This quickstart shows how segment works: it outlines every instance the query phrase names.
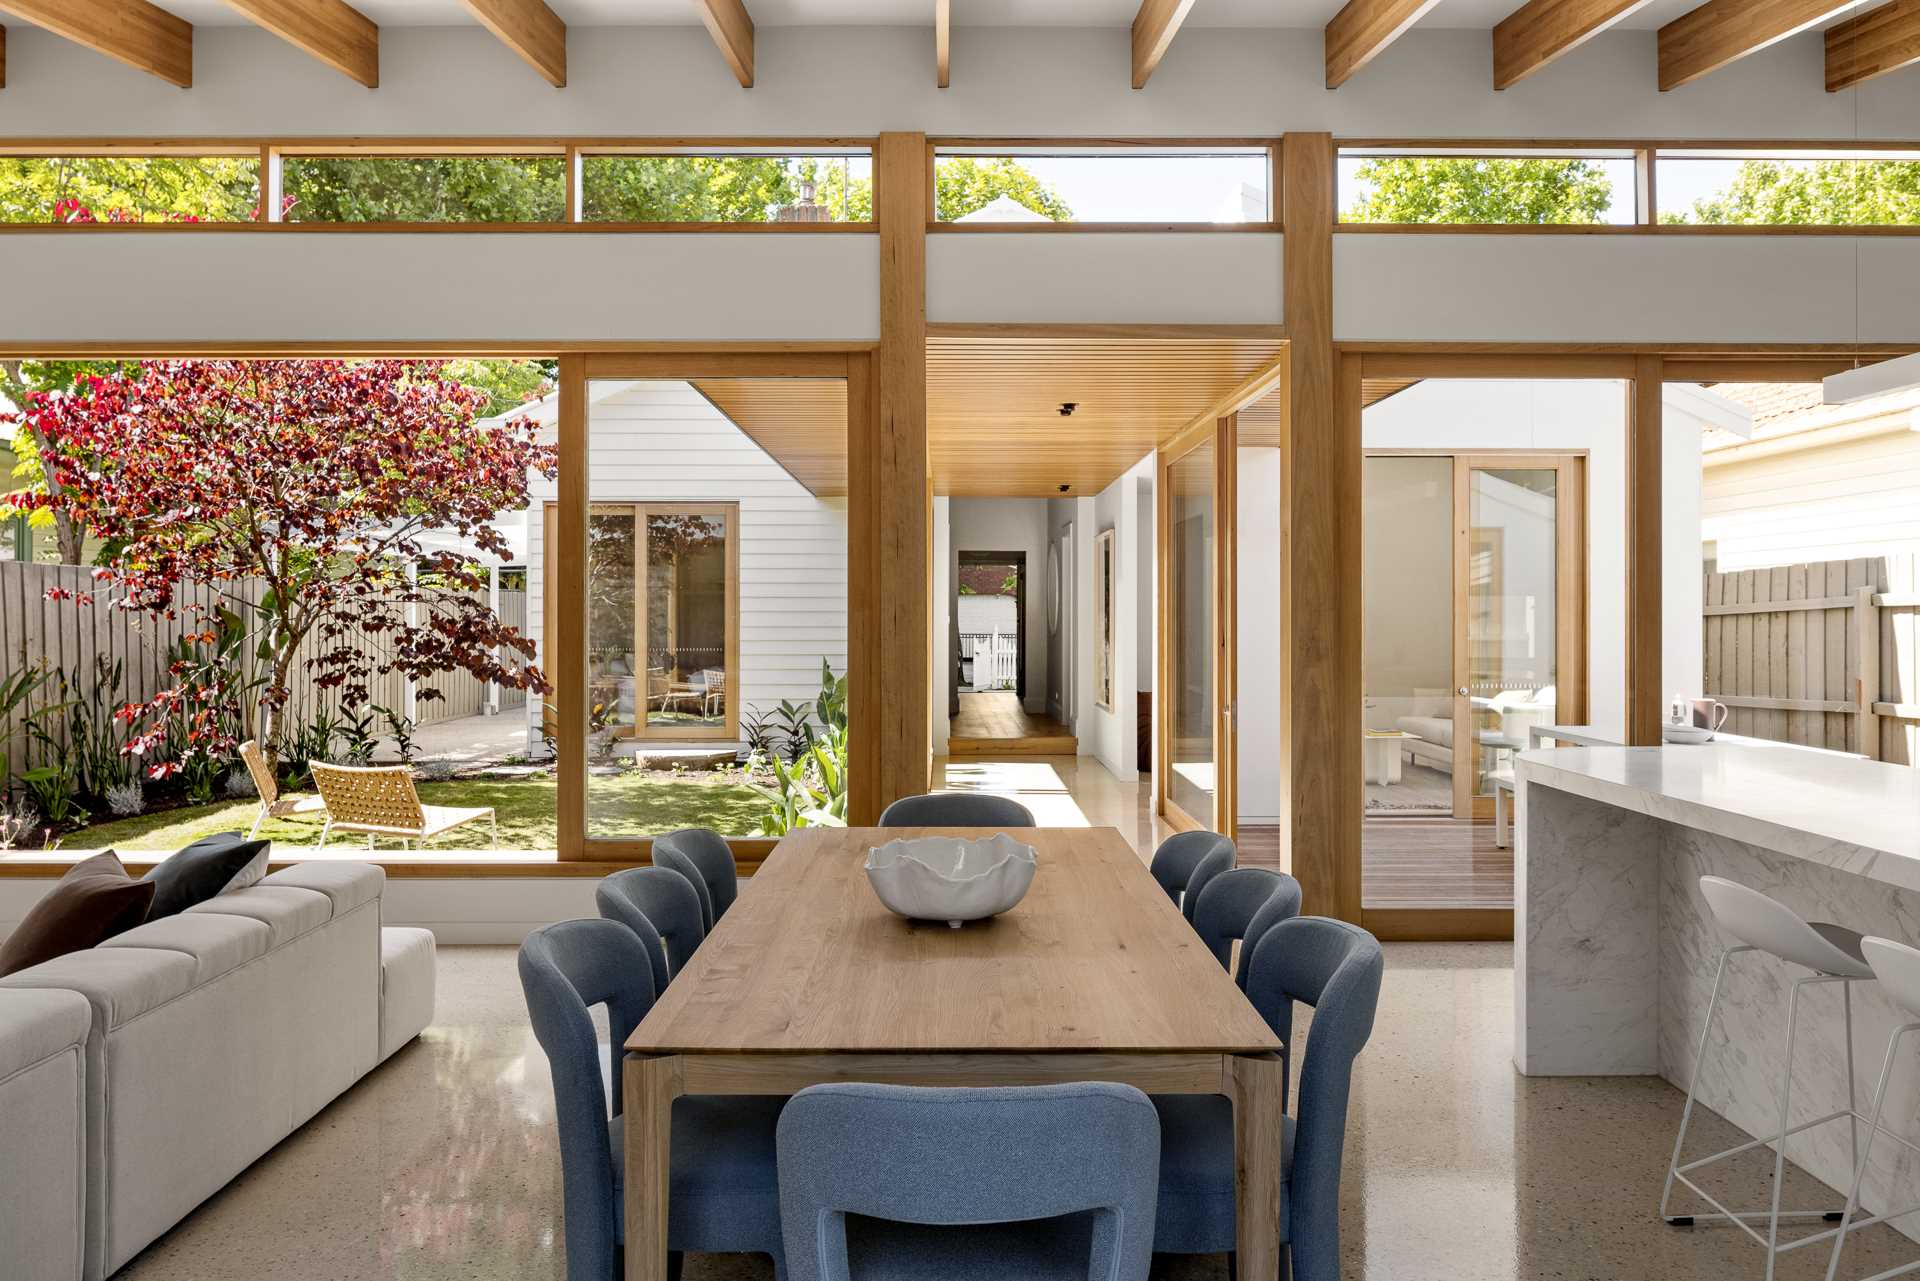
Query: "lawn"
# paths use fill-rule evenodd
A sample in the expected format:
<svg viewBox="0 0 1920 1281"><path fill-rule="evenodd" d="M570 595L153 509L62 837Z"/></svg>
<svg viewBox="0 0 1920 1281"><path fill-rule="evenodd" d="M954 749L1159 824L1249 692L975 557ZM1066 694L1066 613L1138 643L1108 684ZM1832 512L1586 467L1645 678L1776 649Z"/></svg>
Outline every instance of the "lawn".
<svg viewBox="0 0 1920 1281"><path fill-rule="evenodd" d="M751 833L769 807L765 798L736 779L659 776L629 771L588 780L589 835L607 837L643 836L691 826L705 826L733 836ZM522 779L480 779L418 785L423 804L455 807L490 806L496 810L501 849L550 850L556 848L556 782L550 774ZM214 832L248 829L258 810L252 798L170 810L100 823L64 836L62 846L73 849L110 848L133 851L175 850ZM280 820L263 825L261 835L283 845L317 844L320 824ZM486 849L486 827L473 824L438 838L429 848ZM365 842L362 836L342 835L329 842L329 848ZM381 839L379 848L399 848L399 842Z"/></svg>

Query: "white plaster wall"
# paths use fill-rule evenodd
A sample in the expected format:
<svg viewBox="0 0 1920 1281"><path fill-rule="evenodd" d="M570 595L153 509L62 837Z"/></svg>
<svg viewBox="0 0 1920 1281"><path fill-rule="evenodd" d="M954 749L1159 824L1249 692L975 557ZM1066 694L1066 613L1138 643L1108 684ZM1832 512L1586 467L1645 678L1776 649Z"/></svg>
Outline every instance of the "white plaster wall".
<svg viewBox="0 0 1920 1281"><path fill-rule="evenodd" d="M1282 320L1281 236L1261 233L938 234L928 237L928 319L937 322L1103 323L1278 323Z"/></svg>
<svg viewBox="0 0 1920 1281"><path fill-rule="evenodd" d="M932 755L946 756L951 732L950 687L956 656L954 636L955 612L949 498L945 496L934 496L932 521L934 542L931 633L933 661L930 669L934 674L930 730Z"/></svg>
<svg viewBox="0 0 1920 1281"><path fill-rule="evenodd" d="M1032 713L1046 712L1048 683L1048 635L1046 605L1049 500L1042 498L1013 498L1005 499L952 497L948 501L950 535L956 560L959 552L1024 552L1026 556L1026 614L1025 619L1026 695L1023 706Z"/></svg>
<svg viewBox="0 0 1920 1281"><path fill-rule="evenodd" d="M56 232L0 237L0 341L85 340L553 339L661 341L788 339L870 341L878 338L878 248L874 235L745 236L736 234L282 234L236 233L75 234Z"/></svg>
<svg viewBox="0 0 1920 1281"><path fill-rule="evenodd" d="M1122 782L1138 780L1136 693L1142 681L1139 664L1152 664L1151 638L1141 636L1140 620L1143 484L1150 488L1154 456L1149 453L1094 499L1093 532L1114 531L1113 705L1103 708L1091 703L1082 723L1081 746ZM1088 660L1090 667L1097 635L1091 637ZM1097 576L1097 562L1091 572Z"/></svg>
<svg viewBox="0 0 1920 1281"><path fill-rule="evenodd" d="M1339 340L1673 341L1806 342L1861 339L1903 341L1920 338L1920 242L1907 237L1475 234L1464 235L1347 233L1334 237L1335 332Z"/></svg>
<svg viewBox="0 0 1920 1281"><path fill-rule="evenodd" d="M756 34L756 86L740 88L698 25L578 29L569 45L569 87L555 91L479 27L388 28L381 32L381 88L369 91L268 33L243 26L195 31L195 89L184 91L21 23L10 28L8 84L0 111L0 132L19 135L394 134L690 136L871 134L884 129L981 136L1239 136L1322 129L1349 136L1630 137L1794 139L1913 137L1920 117L1920 77L1890 75L1843 94L1824 93L1820 34L1797 36L1670 94L1658 92L1653 31L1615 31L1597 37L1538 75L1502 92L1493 91L1486 29L1410 31L1338 93L1325 91L1322 31L1208 29L1203 6L1183 30L1145 91L1130 89L1127 28L955 28L952 87L938 90L930 73L930 28L762 27Z"/></svg>
<svg viewBox="0 0 1920 1281"><path fill-rule="evenodd" d="M1279 449L1243 447L1238 450L1236 573L1238 659L1236 700L1238 741L1237 798L1238 818L1242 824L1274 824L1279 821L1280 771L1280 497L1281 465Z"/></svg>
<svg viewBox="0 0 1920 1281"><path fill-rule="evenodd" d="M1590 722L1599 732L1618 738L1624 735L1625 631L1624 383L1604 381L1541 382L1474 380L1428 380L1367 409L1363 421L1363 443L1368 448L1588 450ZM1698 436L1689 429L1669 433L1663 493L1665 624L1663 692L1690 690L1700 685L1700 572Z"/></svg>

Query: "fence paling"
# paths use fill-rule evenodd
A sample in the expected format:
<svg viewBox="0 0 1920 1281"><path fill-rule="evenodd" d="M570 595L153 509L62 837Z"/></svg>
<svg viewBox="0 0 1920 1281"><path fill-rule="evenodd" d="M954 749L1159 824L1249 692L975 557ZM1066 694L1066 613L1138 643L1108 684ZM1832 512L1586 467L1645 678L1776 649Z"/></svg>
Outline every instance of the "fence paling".
<svg viewBox="0 0 1920 1281"><path fill-rule="evenodd" d="M103 594L90 603L45 598L50 587L78 596L100 592L88 567L0 560L0 678L8 678L45 660L52 670L66 674L72 697L83 697L91 690L96 656L124 663L124 679L115 702L145 702L174 683L169 668L172 649L221 598L208 584L184 583L177 593L183 607L172 621L112 607ZM316 687L306 665L336 643L314 633L298 648L292 668L286 722L295 725L310 722L320 709L337 718L341 713L341 691ZM440 689L445 697L417 703L421 723L480 713L485 708L489 684L464 671L438 674L421 685ZM27 736L25 715L59 701L58 687L49 683L0 730L0 747L16 772L40 761ZM384 672L369 681L369 705L401 709L406 705L407 678L400 672ZM510 625L524 630L526 615L525 591L500 591L500 618ZM392 656L391 642L385 637L361 633L348 639L383 663ZM500 689L499 708L524 707L524 691ZM517 671L527 664L516 652L503 648L503 660ZM248 586L239 593L250 601L259 599L258 586ZM57 718L56 736L64 747L64 718Z"/></svg>
<svg viewBox="0 0 1920 1281"><path fill-rule="evenodd" d="M1914 556L1899 555L1706 573L1703 583L1703 648L1705 693L1731 708L1728 727L1734 733L1844 751L1900 763L1920 761L1920 706L1915 702L1916 644L1920 642L1920 582Z"/></svg>

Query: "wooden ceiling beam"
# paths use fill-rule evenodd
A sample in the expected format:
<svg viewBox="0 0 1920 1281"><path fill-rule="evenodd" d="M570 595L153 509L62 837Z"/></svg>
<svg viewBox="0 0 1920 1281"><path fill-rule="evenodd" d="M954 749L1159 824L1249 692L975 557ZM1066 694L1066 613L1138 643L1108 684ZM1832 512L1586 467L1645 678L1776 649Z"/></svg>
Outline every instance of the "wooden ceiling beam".
<svg viewBox="0 0 1920 1281"><path fill-rule="evenodd" d="M0 10L185 89L192 86L192 25L144 0L0 0Z"/></svg>
<svg viewBox="0 0 1920 1281"><path fill-rule="evenodd" d="M1825 86L1828 92L1837 92L1920 61L1920 0L1896 0L1851 18L1827 30L1825 34Z"/></svg>
<svg viewBox="0 0 1920 1281"><path fill-rule="evenodd" d="M1658 32L1658 87L1663 92L1686 85L1737 60L1808 29L1833 16L1857 7L1863 0L1711 0L1663 25Z"/></svg>
<svg viewBox="0 0 1920 1281"><path fill-rule="evenodd" d="M378 88L378 28L374 23L342 0L225 0L231 8L325 64L369 88Z"/></svg>
<svg viewBox="0 0 1920 1281"><path fill-rule="evenodd" d="M936 84L938 88L950 87L951 0L935 0Z"/></svg>
<svg viewBox="0 0 1920 1281"><path fill-rule="evenodd" d="M465 7L476 19L555 87L565 87L567 80L567 27L543 0L461 0Z"/></svg>
<svg viewBox="0 0 1920 1281"><path fill-rule="evenodd" d="M1440 0L1347 0L1346 4L1327 24L1324 35L1327 89L1336 89L1358 72L1436 5Z"/></svg>
<svg viewBox="0 0 1920 1281"><path fill-rule="evenodd" d="M703 23L742 87L752 88L754 82L754 24L742 0L700 0L699 8Z"/></svg>
<svg viewBox="0 0 1920 1281"><path fill-rule="evenodd" d="M1650 0L1530 0L1494 27L1493 37L1494 90L1503 90L1539 70L1644 7Z"/></svg>
<svg viewBox="0 0 1920 1281"><path fill-rule="evenodd" d="M1137 90L1143 89L1163 58L1193 5L1194 0L1143 0L1131 27L1132 87Z"/></svg>

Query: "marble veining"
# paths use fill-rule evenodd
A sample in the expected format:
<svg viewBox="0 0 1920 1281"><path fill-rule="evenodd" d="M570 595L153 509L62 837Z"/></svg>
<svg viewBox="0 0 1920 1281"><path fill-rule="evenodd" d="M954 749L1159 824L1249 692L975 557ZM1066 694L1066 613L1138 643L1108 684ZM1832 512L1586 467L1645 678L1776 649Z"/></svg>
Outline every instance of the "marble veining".
<svg viewBox="0 0 1920 1281"><path fill-rule="evenodd" d="M1523 756L1517 800L1516 1065L1531 1075L1656 1074L1684 1089L1692 1072L1722 942L1698 886L1701 875L1720 875L1770 894L1805 917L1906 941L1920 941L1920 829L1911 810L1920 789L1912 771L1812 753L1768 753L1734 747L1560 750ZM1757 952L1733 958L1701 1072L1700 1101L1752 1135L1778 1127L1789 990L1807 972ZM1790 1125L1841 1109L1849 1099L1847 1018L1840 984L1814 984L1801 988ZM1853 985L1853 1096L1866 1112L1891 1030L1902 1020L1873 982ZM1920 1203L1920 1160L1884 1139L1874 1147L1862 1204L1880 1211ZM1793 1137L1788 1158L1831 1186L1846 1188L1854 1168L1849 1125L1843 1119ZM1919 1036L1897 1062L1887 1105L1888 1124L1907 1133L1920 1110ZM1690 1142L1689 1158L1727 1145ZM1900 1225L1920 1237L1920 1215ZM1771 1168L1765 1152L1741 1158Z"/></svg>

